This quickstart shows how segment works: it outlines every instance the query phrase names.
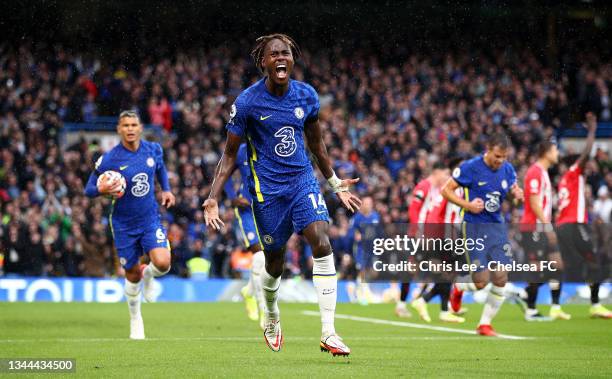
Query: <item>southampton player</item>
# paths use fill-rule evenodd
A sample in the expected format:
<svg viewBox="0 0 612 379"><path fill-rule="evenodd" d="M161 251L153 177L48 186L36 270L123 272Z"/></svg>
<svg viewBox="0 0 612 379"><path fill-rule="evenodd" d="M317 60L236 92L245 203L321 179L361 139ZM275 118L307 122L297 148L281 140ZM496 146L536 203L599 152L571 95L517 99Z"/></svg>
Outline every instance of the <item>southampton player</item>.
<svg viewBox="0 0 612 379"><path fill-rule="evenodd" d="M586 119L588 134L585 147L582 153L562 177L558 187L558 203L557 232L562 256L566 263L567 271L574 271L586 260L590 275L595 277L590 286L591 294L591 304L590 313L592 317L604 318L608 319L612 318L612 312L599 303L600 272L601 268L598 261L599 257L595 253L592 241L592 230L588 222L585 189L586 184L583 174L584 168L587 162L594 143L597 126L597 121L594 114L588 112Z"/></svg>
<svg viewBox="0 0 612 379"><path fill-rule="evenodd" d="M117 193L119 182L101 181L99 186L96 185L99 175L108 170L120 172L126 180L127 187L123 196L114 200L109 222L120 263L125 270L125 292L131 317L130 339L145 339L144 328L140 307L141 279L144 283L144 296L147 301L154 301L152 281L154 277L162 276L169 271L171 262L169 243L158 212L158 206L156 201L154 177L157 177L162 189L161 206L170 207L175 204L175 198L171 191L164 161L162 147L158 144L141 140L143 127L137 114L132 111L125 111L120 114L117 129L121 142L111 150L99 158L95 165L95 171L90 175L85 191L87 196L92 197ZM147 253L151 262L141 269L138 258Z"/></svg>
<svg viewBox="0 0 612 379"><path fill-rule="evenodd" d="M432 188L439 188L443 183L443 176L444 166L436 162L430 175L416 184L412 193L412 196L408 205L408 218L410 223L408 233L409 236L414 237L420 232L419 228L425 221L429 207L430 198L429 194ZM398 301L395 305L395 315L398 317L408 318L412 316L406 307L406 303L410 292L410 282L405 282L400 284L400 297Z"/></svg>
<svg viewBox="0 0 612 379"><path fill-rule="evenodd" d="M452 237L452 232L451 228L453 224L460 223L460 209L457 205L450 203L442 195L440 189L450 176L450 169L454 169L459 164L459 160L449 168L433 167L442 173L434 173L434 182L441 178L439 186L432 187L429 192L427 203L429 210L423 225L425 238L439 238ZM444 277L428 289L424 289L421 295L412 301L411 305L425 322L431 322L427 307L427 303L432 300L435 296L440 296L440 308L439 319L444 322L459 323L463 323L465 319L450 312L448 308L451 286L451 277ZM438 259L443 258L446 262L454 260L454 258L440 251L426 251L425 254L436 255ZM456 192L461 193L460 187Z"/></svg>
<svg viewBox="0 0 612 379"><path fill-rule="evenodd" d="M261 275L266 304L265 343L274 351L280 351L283 341L277 298L284 265L286 244L293 231L302 234L311 246L313 257L313 280L319 303L322 325L321 349L336 355L348 355L350 350L335 332L334 319L337 291L337 281L333 254L328 236L328 212L305 147L304 136L319 168L344 206L353 211L360 209L361 201L347 189L359 179L340 180L333 171L322 136L322 131L318 121L319 104L317 92L308 84L290 79L295 57L300 51L292 39L282 33L259 37L252 54L256 65L266 76L242 92L232 106L225 149L217 168L209 197L204 204L207 225L220 229L223 223L219 217L217 199L235 164L237 151L243 137L248 141L250 173L249 190L253 198L252 206L258 231L265 252L265 267Z"/></svg>
<svg viewBox="0 0 612 379"><path fill-rule="evenodd" d="M418 182L413 191L413 195L409 204L409 236L416 237L422 232L421 228L426 221L428 213L430 209L431 197L432 193L439 193L439 189L446 179L444 175L445 168L441 163L436 163L430 175ZM395 308L395 313L398 317L407 318L412 317L406 306L406 302L409 294L410 282L403 282L400 287L400 297ZM425 305L417 307L420 315L426 322L430 319ZM415 304L420 305L420 301Z"/></svg>
<svg viewBox="0 0 612 379"><path fill-rule="evenodd" d="M232 204L236 218L236 232L238 240L242 241L246 249L253 253L252 262L248 284L240 291L245 300L247 312L250 319L255 321L259 319L262 329L264 320L263 314L264 308L264 301L261 283L260 275L265 263L265 259L257 233L251 205L252 198L248 190L248 179L250 175L250 170L246 144L242 143L238 149L235 169L237 169L241 178L241 184L238 192L235 191L234 184L231 177L227 181L225 187L225 191Z"/></svg>
<svg viewBox="0 0 612 379"><path fill-rule="evenodd" d="M521 242L530 262L539 262L543 260L554 262L555 271L546 272L541 279L548 278L551 291L552 305L550 312L550 319L559 319L568 320L572 317L560 308L561 281L563 264L557 245L557 238L552 226L552 187L548 172L549 168L558 163L559 154L556 145L550 141L543 141L538 147L538 160L528 168L524 179L525 199L524 211L520 223L520 227L522 234ZM536 310L536 303L538 290L542 283L532 283L526 287L527 299L527 308L525 312L525 319L529 321L548 320Z"/></svg>
<svg viewBox="0 0 612 379"><path fill-rule="evenodd" d="M452 289L451 302L455 310L461 307L459 299L464 290L476 290L484 288L488 282L492 283L477 330L480 335L496 336L490 324L504 302L504 289L509 275L503 270L488 271L489 264L507 264L512 262L510 247L501 212L502 203L509 193L516 200L523 200L523 192L516 182L516 173L512 165L506 161L510 144L508 137L503 134L496 134L488 140L486 152L481 156L470 159L454 170L452 176L442 188L442 194L449 201L464 208L464 225L467 238L484 240L484 249L473 248L468 253L469 263L478 266L472 274L473 282L456 284ZM460 186L464 188L466 200L460 198L454 191Z"/></svg>

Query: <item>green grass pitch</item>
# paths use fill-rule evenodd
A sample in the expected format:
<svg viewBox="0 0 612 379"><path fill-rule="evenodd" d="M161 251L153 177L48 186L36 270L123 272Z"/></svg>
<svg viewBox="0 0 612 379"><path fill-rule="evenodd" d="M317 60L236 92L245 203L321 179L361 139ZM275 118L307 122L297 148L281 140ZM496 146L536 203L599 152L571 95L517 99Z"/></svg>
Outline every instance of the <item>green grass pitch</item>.
<svg viewBox="0 0 612 379"><path fill-rule="evenodd" d="M319 350L320 318L302 312L319 310L315 304L280 304L285 343L281 352L275 354L267 348L257 324L247 319L241 303L171 303L143 304L147 341L132 341L127 338L129 331L127 304L47 303L0 303L0 358L75 358L77 362L77 376L96 377L332 377L554 377L612 377L612 320L596 320L588 318L588 306L564 306L565 310L573 315L573 320L535 323L524 322L516 305L505 304L493 325L499 333L530 338L517 340L481 337L473 335L338 318L336 329L353 351L350 358L334 357ZM340 304L336 309L339 314L394 321L405 321L394 318L392 305L369 305ZM473 331L480 316L481 306L472 304L464 325L445 324L435 321L429 324ZM435 320L438 306L430 304L430 312ZM415 315L406 322L422 324ZM75 377L74 373L62 376Z"/></svg>

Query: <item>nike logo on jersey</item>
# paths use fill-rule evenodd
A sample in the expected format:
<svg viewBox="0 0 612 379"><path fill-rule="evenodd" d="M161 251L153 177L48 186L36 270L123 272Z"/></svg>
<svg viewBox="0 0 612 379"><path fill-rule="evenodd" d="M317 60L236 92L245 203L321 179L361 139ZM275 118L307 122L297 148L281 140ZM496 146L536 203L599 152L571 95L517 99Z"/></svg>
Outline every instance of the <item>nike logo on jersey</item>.
<svg viewBox="0 0 612 379"><path fill-rule="evenodd" d="M478 186L482 186L488 183L486 182L478 182Z"/></svg>
<svg viewBox="0 0 612 379"><path fill-rule="evenodd" d="M267 119L273 115L269 115L267 116L260 116L260 121L263 121Z"/></svg>
<svg viewBox="0 0 612 379"><path fill-rule="evenodd" d="M120 166L119 168L121 171L127 168L129 166L127 165L123 166Z"/></svg>
<svg viewBox="0 0 612 379"><path fill-rule="evenodd" d="M319 214L323 214L327 211L323 210L320 210L315 213Z"/></svg>

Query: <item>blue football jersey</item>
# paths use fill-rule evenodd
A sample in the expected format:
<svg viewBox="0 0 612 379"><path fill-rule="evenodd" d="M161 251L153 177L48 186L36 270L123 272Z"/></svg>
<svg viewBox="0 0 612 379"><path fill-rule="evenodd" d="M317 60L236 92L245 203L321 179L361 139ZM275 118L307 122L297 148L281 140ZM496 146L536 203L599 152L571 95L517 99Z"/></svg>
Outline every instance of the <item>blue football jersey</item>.
<svg viewBox="0 0 612 379"><path fill-rule="evenodd" d="M379 234L382 226L380 223L381 221L379 213L375 211L371 211L369 215L365 215L360 212L357 212L351 222L351 228L355 230L361 232L363 240L371 240L377 237L382 237Z"/></svg>
<svg viewBox="0 0 612 379"><path fill-rule="evenodd" d="M228 180L225 185L224 189L227 195L231 200L238 196L243 197L252 202L251 194L249 192L249 187L250 167L246 143L242 143L238 149L235 167L239 172L241 179L240 187L237 194L234 188L234 183L231 177Z"/></svg>
<svg viewBox="0 0 612 379"><path fill-rule="evenodd" d="M245 136L248 143L249 164L251 171L248 188L258 202L263 202L266 196L272 196L294 192L294 188L314 179L313 169L306 151L303 133L305 124L310 120L318 118L319 106L318 95L310 85L296 80L291 80L287 91L281 98L272 94L266 89L265 78L255 83L240 94L231 108L230 119L226 127L228 131L239 136Z"/></svg>
<svg viewBox="0 0 612 379"><path fill-rule="evenodd" d="M463 187L466 198L471 201L477 198L482 199L485 205L483 211L477 215L466 211L464 214L464 221L468 223L504 223L501 213L501 206L507 195L510 189L516 182L517 178L516 173L512 165L508 162L504 162L498 170L494 171L485 164L483 156L478 156L464 162L457 168L453 171L453 178L459 185Z"/></svg>
<svg viewBox="0 0 612 379"><path fill-rule="evenodd" d="M157 176L163 191L169 191L170 187L166 169L163 159L163 150L159 144L142 140L137 151L133 152L125 148L121 143L100 157L95 164L95 170L90 176L86 189L86 194L91 197L99 195L96 184L98 176L109 170L116 171L122 174L126 180L126 188L125 193L121 198L114 200L111 225L114 231L121 230L131 230L143 228L159 218L157 201L155 195L154 177Z"/></svg>

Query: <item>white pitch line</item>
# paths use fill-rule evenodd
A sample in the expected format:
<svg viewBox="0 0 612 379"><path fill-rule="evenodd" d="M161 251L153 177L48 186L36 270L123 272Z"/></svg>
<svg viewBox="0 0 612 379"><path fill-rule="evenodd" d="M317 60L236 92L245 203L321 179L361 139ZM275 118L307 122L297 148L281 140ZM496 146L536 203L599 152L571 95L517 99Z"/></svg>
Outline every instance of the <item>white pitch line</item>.
<svg viewBox="0 0 612 379"><path fill-rule="evenodd" d="M81 343L104 342L124 342L131 341L127 338L54 338L32 339L0 339L0 344L5 343L33 343L56 342ZM237 342L262 341L262 337L172 337L162 338L146 338L145 341L161 342L184 341L216 341ZM468 340L472 337L453 337L431 336L391 336L384 339L387 340ZM292 341L318 341L317 337L301 337L287 337ZM352 337L351 340L364 341L378 341L381 337ZM135 343L141 343L139 341Z"/></svg>
<svg viewBox="0 0 612 379"><path fill-rule="evenodd" d="M419 329L425 329L446 332L474 335L477 333L472 330L461 329L446 327L427 325L408 322L387 320L340 314L335 314L336 318L373 323L376 324L389 325L412 328ZM515 340L519 340L534 339L534 337L514 336L515 335L498 334L499 338ZM315 311L308 311L306 310L301 313L310 316L320 316L320 313Z"/></svg>

